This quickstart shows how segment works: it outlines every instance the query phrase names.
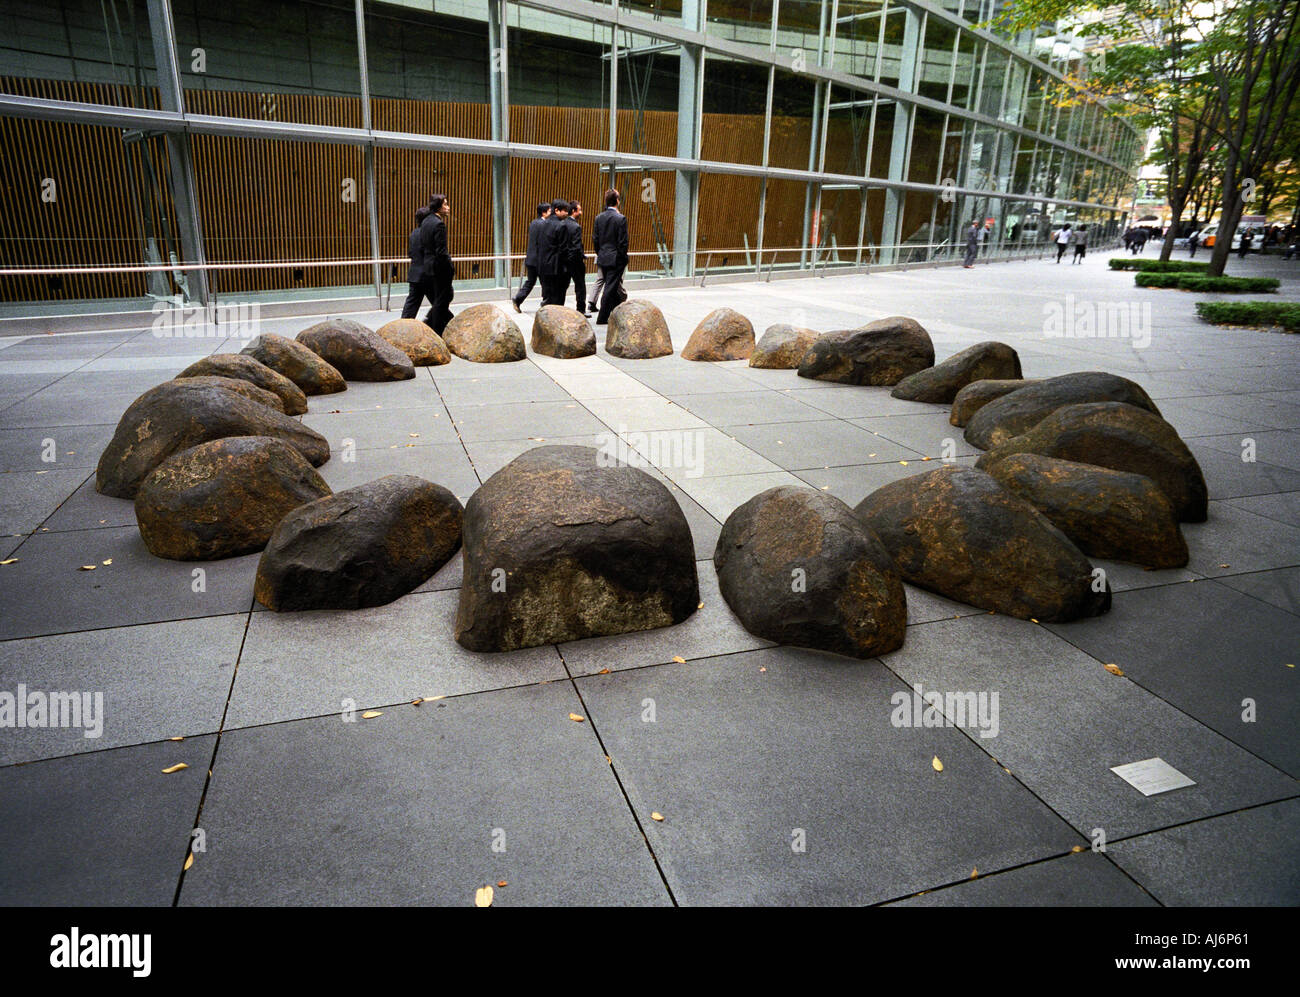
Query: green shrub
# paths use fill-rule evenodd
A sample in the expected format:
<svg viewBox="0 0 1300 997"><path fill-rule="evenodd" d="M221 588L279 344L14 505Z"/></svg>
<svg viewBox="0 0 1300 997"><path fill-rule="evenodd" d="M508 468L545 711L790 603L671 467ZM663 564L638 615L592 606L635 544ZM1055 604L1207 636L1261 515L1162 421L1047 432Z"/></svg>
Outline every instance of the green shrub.
<svg viewBox="0 0 1300 997"><path fill-rule="evenodd" d="M1264 277L1211 277L1195 274L1138 272L1135 276L1136 286L1158 288L1175 288L1188 291L1234 293L1253 293L1275 291L1280 285L1279 279Z"/></svg>
<svg viewBox="0 0 1300 997"><path fill-rule="evenodd" d="M1221 325L1263 326L1279 326L1290 332L1300 333L1300 303L1290 302L1258 301L1234 302L1202 302L1195 303L1197 311L1202 320Z"/></svg>
<svg viewBox="0 0 1300 997"><path fill-rule="evenodd" d="M1155 259L1140 259L1113 258L1108 261L1110 268L1114 270L1165 273L1198 273L1203 272L1209 267L1209 262L1200 262L1188 260L1175 260L1163 261Z"/></svg>
<svg viewBox="0 0 1300 997"><path fill-rule="evenodd" d="M1178 286L1182 289L1190 291L1212 292L1248 293L1275 291L1279 288L1280 282L1277 278L1259 277L1211 277L1191 275L1183 275Z"/></svg>
<svg viewBox="0 0 1300 997"><path fill-rule="evenodd" d="M1135 275L1135 284L1140 287L1171 288L1180 286L1180 281L1186 276L1178 273L1158 273L1140 272Z"/></svg>

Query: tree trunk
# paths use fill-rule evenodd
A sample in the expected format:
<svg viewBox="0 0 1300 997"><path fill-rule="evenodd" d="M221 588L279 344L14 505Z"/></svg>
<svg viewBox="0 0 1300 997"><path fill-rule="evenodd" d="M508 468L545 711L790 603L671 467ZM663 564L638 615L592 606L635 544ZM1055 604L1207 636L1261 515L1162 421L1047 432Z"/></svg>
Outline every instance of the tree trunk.
<svg viewBox="0 0 1300 997"><path fill-rule="evenodd" d="M1163 241L1160 257L1160 261L1168 261L1171 257L1178 229L1186 201L1185 196L1176 195L1170 197L1171 220Z"/></svg>
<svg viewBox="0 0 1300 997"><path fill-rule="evenodd" d="M1229 150L1228 163L1224 174L1223 195L1218 230L1216 234L1210 265L1207 271L1207 276L1222 276L1232 247L1232 239L1243 211L1243 204L1240 192L1237 188L1237 176L1238 160L1236 155Z"/></svg>

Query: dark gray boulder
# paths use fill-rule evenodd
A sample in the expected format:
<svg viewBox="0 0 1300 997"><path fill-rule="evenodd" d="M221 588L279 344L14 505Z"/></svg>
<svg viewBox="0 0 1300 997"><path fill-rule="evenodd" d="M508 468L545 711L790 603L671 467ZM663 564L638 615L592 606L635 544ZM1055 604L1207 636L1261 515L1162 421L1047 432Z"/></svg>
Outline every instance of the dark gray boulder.
<svg viewBox="0 0 1300 997"><path fill-rule="evenodd" d="M1188 563L1189 553L1171 503L1153 480L1143 475L1027 453L1009 453L988 463L985 468L1003 487L1030 502L1070 538L1087 556L1131 562L1157 569L1182 567Z"/></svg>
<svg viewBox="0 0 1300 997"><path fill-rule="evenodd" d="M978 410L994 400L1021 388L1040 383L1042 379L986 379L974 381L960 389L953 399L949 419L951 424L958 427L964 427Z"/></svg>
<svg viewBox="0 0 1300 997"><path fill-rule="evenodd" d="M749 366L762 369L797 369L810 348L820 335L817 331L787 324L777 324L768 327L762 335L749 359Z"/></svg>
<svg viewBox="0 0 1300 997"><path fill-rule="evenodd" d="M892 397L912 401L947 404L952 402L959 390L973 382L988 379L1020 379L1022 374L1019 358L1015 350L1006 344L994 341L988 341L973 345L934 366L910 375L899 382L891 393Z"/></svg>
<svg viewBox="0 0 1300 997"><path fill-rule="evenodd" d="M1044 380L1009 393L980 408L971 418L965 428L964 436L969 443L982 449L990 449L1028 430L1055 410L1067 405L1092 402L1122 402L1142 408L1159 416L1159 411L1145 391L1132 381L1114 374L1093 371L1072 373Z"/></svg>
<svg viewBox="0 0 1300 997"><path fill-rule="evenodd" d="M240 352L253 358L292 381L308 396L341 392L346 390L347 385L342 374L301 343L276 334L264 333L253 340Z"/></svg>
<svg viewBox="0 0 1300 997"><path fill-rule="evenodd" d="M1025 619L1060 623L1107 612L1112 597L1108 585L1095 583L1090 562L1064 534L1027 501L1003 489L991 475L975 469L948 466L892 482L869 495L854 511L878 536L906 581L970 605Z"/></svg>
<svg viewBox="0 0 1300 997"><path fill-rule="evenodd" d="M933 344L927 331L915 320L900 315L870 322L861 328L826 332L814 342L799 365L798 376L856 385L892 386L908 376L933 365L935 356Z"/></svg>
<svg viewBox="0 0 1300 997"><path fill-rule="evenodd" d="M775 642L819 649L863 659L892 651L902 645L907 622L906 601L902 581L883 545L845 503L813 488L781 486L760 493L733 511L724 524L713 556L723 597L749 632Z"/></svg>
<svg viewBox="0 0 1300 997"><path fill-rule="evenodd" d="M546 446L529 450L488 479L467 502L464 524L464 570L455 633L456 640L471 651L498 651L650 629L679 623L695 612L699 601L693 541L684 513L666 486L646 472L630 466L612 466L595 447Z"/></svg>
<svg viewBox="0 0 1300 997"><path fill-rule="evenodd" d="M331 493L329 486L299 452L283 440L267 437L230 437L210 441L177 453L161 463L144 480L135 496L135 512L141 536L147 548L156 556L177 560L212 560L261 551L278 522L291 510Z"/></svg>
<svg viewBox="0 0 1300 997"><path fill-rule="evenodd" d="M250 356L242 354L215 354L194 363L177 375L176 379L210 376L215 376L246 381L258 388L272 393L280 399L283 411L289 415L300 415L307 412L307 401L305 393L289 379Z"/></svg>
<svg viewBox="0 0 1300 997"><path fill-rule="evenodd" d="M1012 438L980 457L976 467L986 467L1012 453L1029 453L1145 475L1155 482L1171 502L1179 521L1202 522L1207 518L1208 492L1201 466L1173 427L1160 416L1135 406L1114 401L1065 406L1053 412L1025 433Z"/></svg>
<svg viewBox="0 0 1300 997"><path fill-rule="evenodd" d="M258 566L254 592L259 603L275 611L364 608L386 604L420 586L454 555L461 543L462 505L449 490L418 477L407 475L391 475L295 508L279 522L270 538Z"/></svg>
<svg viewBox="0 0 1300 997"><path fill-rule="evenodd" d="M96 490L107 495L132 499L146 476L171 454L216 439L239 436L267 436L280 439L294 447L315 467L330 459L328 440L299 421L215 382L228 379L190 378L165 382L144 393L127 408L99 461L96 474ZM234 382L251 388L246 382Z"/></svg>
<svg viewBox="0 0 1300 997"><path fill-rule="evenodd" d="M348 319L332 318L316 324L298 334L297 341L318 355L342 374L345 379L354 381L381 382L415 378L414 365L407 354L365 326Z"/></svg>

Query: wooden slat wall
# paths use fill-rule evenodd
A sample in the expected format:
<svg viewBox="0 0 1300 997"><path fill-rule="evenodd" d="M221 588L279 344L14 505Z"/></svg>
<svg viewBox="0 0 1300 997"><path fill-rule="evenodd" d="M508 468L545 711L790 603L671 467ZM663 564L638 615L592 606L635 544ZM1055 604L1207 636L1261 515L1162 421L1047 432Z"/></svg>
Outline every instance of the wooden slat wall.
<svg viewBox="0 0 1300 997"><path fill-rule="evenodd" d="M362 150L348 146L201 135L192 139L206 253L210 262L258 262L369 257ZM132 265L143 260L141 228L134 203L145 182L138 151L129 151L116 129L2 118L0 132L7 153L0 167L0 265L53 266ZM492 254L491 157L397 149L375 150L380 252L385 257L405 257L414 211L435 191L451 198L450 249L456 257ZM536 203L559 196L582 201L588 247L591 221L603 206L604 181L597 165L517 159L511 161L512 248L522 254ZM232 91L189 91L188 105L195 113L360 127L360 103L356 98ZM708 174L701 178L698 249L732 249L756 242L761 179ZM379 99L372 104L375 128L483 139L489 132L488 105ZM510 133L515 141L600 149L608 143L608 112L599 108L513 106ZM372 279L369 265L216 272L212 282L220 294L366 284ZM44 277L0 279L0 301L142 296L147 286L140 274L65 278L59 291ZM762 162L762 117L707 113L702 126L703 158L746 163ZM803 182L770 182L763 240L767 246L798 246L802 234ZM119 87L42 80L2 79L3 92L109 104L140 103L142 98ZM642 198L642 172L619 174L632 251L655 251L651 210ZM808 119L775 118L771 159L773 165L807 167ZM648 111L643 115L644 152L673 155L677 118L674 112ZM150 139L161 194L152 224L176 240L163 139ZM671 249L675 176L671 171L652 173L659 222ZM840 198L851 211L824 204L842 246L856 239L858 196ZM851 160L851 136L846 122L833 122L828 137L828 163ZM631 151L635 113L624 109L618 116L619 148ZM40 180L49 175L59 180L58 208L40 202ZM492 263L460 266L461 279L491 276ZM356 201L342 200L343 179L355 180ZM657 258L634 258L635 270L656 270ZM907 211L920 221L920 198L908 198ZM394 280L405 281L405 266L398 266ZM879 218L871 217L869 232L878 231Z"/></svg>

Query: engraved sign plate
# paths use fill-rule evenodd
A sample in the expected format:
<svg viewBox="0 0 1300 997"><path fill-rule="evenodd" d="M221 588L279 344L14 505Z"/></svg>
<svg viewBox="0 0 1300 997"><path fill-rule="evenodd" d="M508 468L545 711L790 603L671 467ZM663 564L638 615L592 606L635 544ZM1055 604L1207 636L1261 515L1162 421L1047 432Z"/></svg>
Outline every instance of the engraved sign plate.
<svg viewBox="0 0 1300 997"><path fill-rule="evenodd" d="M1114 767L1110 770L1148 797L1173 790L1195 785L1194 781L1158 757Z"/></svg>

